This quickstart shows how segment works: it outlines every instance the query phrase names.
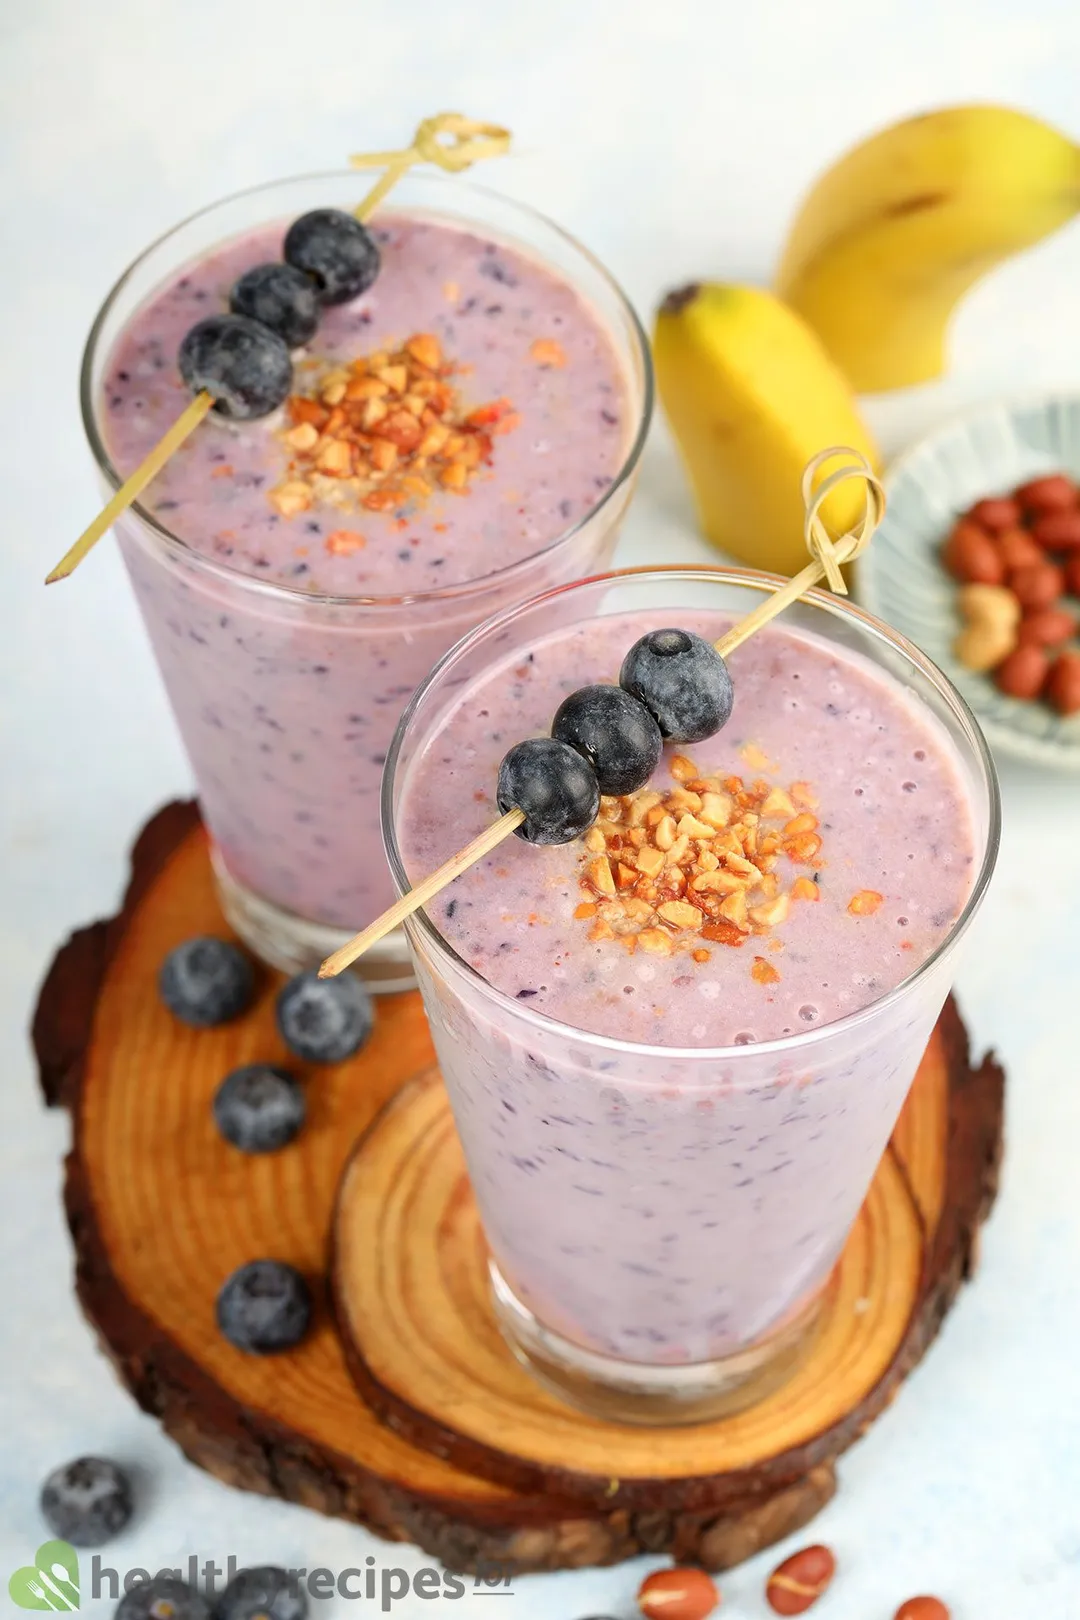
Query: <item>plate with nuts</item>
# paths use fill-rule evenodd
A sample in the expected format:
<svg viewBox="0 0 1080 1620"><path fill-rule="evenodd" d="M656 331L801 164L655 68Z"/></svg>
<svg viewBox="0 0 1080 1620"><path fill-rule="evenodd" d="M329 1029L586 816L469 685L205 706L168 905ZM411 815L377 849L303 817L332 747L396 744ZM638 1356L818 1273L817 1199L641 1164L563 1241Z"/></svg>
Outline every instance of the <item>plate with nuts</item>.
<svg viewBox="0 0 1080 1620"><path fill-rule="evenodd" d="M993 405L946 425L895 460L885 479L889 507L873 543L858 562L857 589L862 604L917 643L962 691L995 749L1044 766L1080 770L1080 395Z"/></svg>

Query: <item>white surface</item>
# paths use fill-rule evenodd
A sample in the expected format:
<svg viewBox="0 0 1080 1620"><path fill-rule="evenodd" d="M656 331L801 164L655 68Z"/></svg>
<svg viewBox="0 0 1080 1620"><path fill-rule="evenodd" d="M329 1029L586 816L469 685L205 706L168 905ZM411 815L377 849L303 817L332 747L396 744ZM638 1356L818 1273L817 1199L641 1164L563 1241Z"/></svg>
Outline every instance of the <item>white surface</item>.
<svg viewBox="0 0 1080 1620"><path fill-rule="evenodd" d="M188 0L167 8L134 0L41 0L4 10L0 116L6 250L0 311L6 382L2 623L3 894L0 900L3 1089L0 1095L0 1355L0 1576L25 1561L42 1538L35 1502L40 1479L55 1463L89 1449L136 1464L145 1483L138 1518L105 1562L158 1568L188 1555L343 1568L368 1555L418 1568L426 1559L299 1509L230 1492L189 1465L120 1391L75 1307L59 1192L67 1119L41 1111L24 1035L35 983L66 930L114 907L134 830L155 805L190 782L115 553L106 542L73 582L45 593L39 580L92 513L96 494L77 421L74 369L89 322L110 281L140 247L188 211L240 185L334 163L351 149L394 144L425 114L449 105L512 125L517 155L486 179L552 213L601 253L646 312L664 288L696 275L755 278L767 273L794 200L819 166L875 124L943 100L1007 98L1074 127L1080 19L1074 0L758 0L536 0L466 5L460 0ZM949 1597L956 1620L1065 1620L1080 1613L1080 1397L1077 1393L1080 1097L1075 1058L1080 861L1076 784L1008 769L1002 866L961 975L962 1006L980 1044L996 1045L1010 1069L1009 1146L1002 1200L986 1235L981 1273L894 1408L843 1462L841 1495L813 1529L836 1548L843 1567L821 1620L888 1620L900 1599L924 1589ZM950 380L876 405L873 418L890 450L963 403L1013 388L1080 383L1080 227L1075 226L975 290L957 323ZM704 556L666 440L656 433L623 557L686 560ZM516 1583L514 1620L632 1617L641 1564ZM761 1616L770 1553L724 1578L726 1616ZM397 1603L399 1620L473 1614L472 1600ZM329 1616L376 1609L334 1600L313 1609Z"/></svg>

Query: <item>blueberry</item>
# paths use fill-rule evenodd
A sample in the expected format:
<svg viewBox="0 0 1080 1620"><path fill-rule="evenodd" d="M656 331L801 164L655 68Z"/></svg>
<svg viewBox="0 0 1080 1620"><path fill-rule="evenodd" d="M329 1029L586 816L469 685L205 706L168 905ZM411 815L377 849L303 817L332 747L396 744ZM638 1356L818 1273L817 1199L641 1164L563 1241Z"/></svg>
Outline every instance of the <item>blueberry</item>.
<svg viewBox="0 0 1080 1620"><path fill-rule="evenodd" d="M228 1584L214 1606L214 1620L304 1620L308 1612L307 1599L295 1575L278 1566L261 1566L240 1570Z"/></svg>
<svg viewBox="0 0 1080 1620"><path fill-rule="evenodd" d="M285 341L266 326L241 314L211 316L188 330L181 343L178 358L182 378L193 392L207 391L215 398L214 410L231 419L244 420L264 416L283 403L292 385L292 362Z"/></svg>
<svg viewBox="0 0 1080 1620"><path fill-rule="evenodd" d="M304 1093L296 1079L283 1069L267 1064L249 1064L233 1070L220 1085L213 1100L214 1118L223 1138L246 1153L273 1152L295 1139L304 1122L306 1109Z"/></svg>
<svg viewBox="0 0 1080 1620"><path fill-rule="evenodd" d="M659 760L662 748L662 737L655 719L637 699L621 687L609 685L591 685L571 694L558 709L551 728L552 737L575 748L593 766L601 795L620 795L632 793L648 782Z"/></svg>
<svg viewBox="0 0 1080 1620"><path fill-rule="evenodd" d="M210 1620L210 1607L200 1593L186 1582L163 1572L146 1581L133 1585L124 1595L114 1612L114 1620Z"/></svg>
<svg viewBox="0 0 1080 1620"><path fill-rule="evenodd" d="M43 1484L40 1500L41 1511L49 1527L56 1536L78 1547L99 1547L123 1530L132 1515L132 1495L128 1479L118 1466L109 1460L89 1456L79 1458L54 1470Z"/></svg>
<svg viewBox="0 0 1080 1620"><path fill-rule="evenodd" d="M233 944L212 936L201 936L178 945L166 957L158 976L159 993L169 1010L182 1021L196 1028L210 1027L229 1021L245 1011L253 999L255 988L255 972L249 959Z"/></svg>
<svg viewBox="0 0 1080 1620"><path fill-rule="evenodd" d="M664 737L676 742L698 742L715 734L728 722L735 694L725 661L710 643L695 634L677 629L660 629L643 636L628 652L620 673L620 685L640 701L655 718Z"/></svg>
<svg viewBox="0 0 1080 1620"><path fill-rule="evenodd" d="M503 758L498 774L497 797L500 810L521 809L527 820L515 830L518 837L535 844L550 845L564 844L581 835L595 821L599 808L599 789L594 771L581 754L567 743L550 738L535 738L516 744Z"/></svg>
<svg viewBox="0 0 1080 1620"><path fill-rule="evenodd" d="M312 210L295 221L285 236L283 255L288 264L314 277L322 303L333 305L353 299L370 287L379 273L380 253L376 242L364 226L349 213L333 208Z"/></svg>
<svg viewBox="0 0 1080 1620"><path fill-rule="evenodd" d="M292 349L307 342L318 328L319 304L317 287L312 277L291 265L280 263L269 263L254 267L239 277L230 294L230 309L235 314L248 317L266 326L275 333Z"/></svg>
<svg viewBox="0 0 1080 1620"><path fill-rule="evenodd" d="M259 1259L243 1265L229 1277L218 1294L216 1308L218 1326L226 1338L238 1348L254 1354L269 1354L291 1348L303 1338L309 1327L312 1307L310 1292L302 1274L289 1264L271 1259Z"/></svg>
<svg viewBox="0 0 1080 1620"><path fill-rule="evenodd" d="M370 995L358 978L349 972L335 978L321 979L313 969L295 976L279 992L276 1004L277 1025L283 1040L295 1055L307 1062L333 1064L349 1058L366 1042L373 1028L374 1012Z"/></svg>

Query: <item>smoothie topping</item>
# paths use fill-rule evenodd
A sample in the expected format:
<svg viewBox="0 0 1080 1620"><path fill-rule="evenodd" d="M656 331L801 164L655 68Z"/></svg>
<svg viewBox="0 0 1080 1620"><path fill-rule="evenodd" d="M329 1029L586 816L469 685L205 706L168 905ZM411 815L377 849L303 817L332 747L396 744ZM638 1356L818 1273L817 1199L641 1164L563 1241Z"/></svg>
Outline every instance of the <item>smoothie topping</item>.
<svg viewBox="0 0 1080 1620"><path fill-rule="evenodd" d="M775 868L779 854L817 868L822 844L816 817L809 807L794 815L794 792L782 796L763 778L746 787L741 777L701 778L693 762L680 755L676 788L671 794L649 793L643 758L613 758L636 785L622 797L604 793L599 780L611 762L608 747L598 748L593 726L581 726L589 694L571 694L579 710L561 738L535 738L514 746L500 764L497 793L500 816L320 965L320 977L335 977L387 933L512 835L532 843L561 844L583 836L592 856L581 884L588 895L577 915L596 917L592 938L625 937L627 945L670 955L679 940L702 937L737 945L753 931L768 933L787 917L793 895L781 891ZM732 714L735 694L726 658L823 578L838 596L847 590L841 566L864 551L885 510L884 490L868 462L856 451L831 449L814 456L804 471L805 537L813 561L711 644L695 633L674 627L650 631L632 646L620 669L619 686L654 719L662 737L677 743L703 741L721 730ZM821 518L821 505L838 484L854 477L863 487L863 514L855 527L835 541ZM824 467L839 458L842 464L826 475Z"/></svg>
<svg viewBox="0 0 1080 1620"><path fill-rule="evenodd" d="M491 462L494 437L512 431L519 419L505 399L469 408L451 380L458 368L444 358L438 339L430 333L413 334L398 351L379 351L319 374L311 394L292 394L287 401L289 425L280 435L292 454L287 478L269 493L275 508L287 518L307 509L316 501L388 512L429 497L437 489L465 494L471 479Z"/></svg>
<svg viewBox="0 0 1080 1620"><path fill-rule="evenodd" d="M797 804L814 798L807 783L793 783L787 791L759 778L747 784L740 776L701 776L693 760L677 754L669 765L676 785L666 794L647 788L629 795L601 797L599 821L585 834L580 886L585 897L574 915L591 921L591 940L620 939L627 949L666 955L688 945L695 960L709 959L700 949L702 940L739 947L752 935L770 935L788 916L793 902L818 900L815 878L802 873L786 891L776 870L781 856L816 871L823 865L817 817ZM775 983L781 975L764 957L755 957L751 972L757 983Z"/></svg>

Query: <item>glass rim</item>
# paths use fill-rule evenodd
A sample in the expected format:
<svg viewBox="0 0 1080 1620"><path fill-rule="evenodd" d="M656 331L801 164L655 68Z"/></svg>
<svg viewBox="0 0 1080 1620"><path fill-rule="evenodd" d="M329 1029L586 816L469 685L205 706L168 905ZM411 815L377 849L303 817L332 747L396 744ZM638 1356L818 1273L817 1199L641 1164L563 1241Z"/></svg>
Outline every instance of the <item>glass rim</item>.
<svg viewBox="0 0 1080 1620"><path fill-rule="evenodd" d="M859 624L877 640L903 655L933 686L961 726L981 770L989 802L986 838L979 870L965 904L943 939L926 958L892 989L857 1010L832 1021L773 1040L736 1045L680 1047L637 1042L580 1029L546 1013L531 1009L493 985L457 952L434 925L424 906L405 921L405 929L417 928L431 946L494 1003L531 1028L602 1050L650 1060L699 1061L719 1059L747 1062L751 1055L779 1056L806 1051L835 1036L850 1033L908 995L956 947L982 903L997 861L1001 831L1000 789L991 751L970 706L944 673L909 639L847 598L814 587L800 598L840 620ZM406 733L425 698L451 663L490 633L498 632L523 612L589 585L617 582L643 576L748 587L768 594L788 584L787 577L763 571L692 565L645 565L610 571L562 585L498 613L464 636L441 658L415 692L399 720L384 767L380 799L383 843L395 886L402 895L410 887L397 841L392 789Z"/></svg>
<svg viewBox="0 0 1080 1620"><path fill-rule="evenodd" d="M199 553L135 500L128 509L148 535L175 559L191 563L206 572L275 599L346 608L380 609L461 599L499 586L570 544L619 495L637 470L649 432L655 401L655 384L650 344L640 317L618 280L589 248L541 211L493 189L438 171L418 177L454 192L491 199L556 235L589 265L608 286L626 319L640 368L642 397L635 429L613 481L583 516L539 549L506 566L456 584L410 593L350 596L305 591L300 588L262 579ZM114 492L123 482L106 448L95 405L93 372L106 322L131 278L154 253L193 223L230 204L289 185L358 177L360 171L348 167L305 172L238 189L192 212L158 236L130 262L110 288L93 321L84 346L79 371L79 404L84 434L99 472Z"/></svg>

